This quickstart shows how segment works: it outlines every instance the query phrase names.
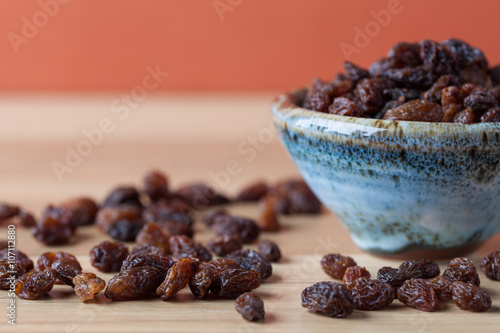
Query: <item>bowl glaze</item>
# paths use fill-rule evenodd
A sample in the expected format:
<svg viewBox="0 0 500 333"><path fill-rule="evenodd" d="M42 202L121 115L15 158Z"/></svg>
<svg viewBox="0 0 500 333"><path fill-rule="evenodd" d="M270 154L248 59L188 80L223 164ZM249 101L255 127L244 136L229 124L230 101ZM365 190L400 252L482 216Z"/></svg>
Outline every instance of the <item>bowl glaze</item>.
<svg viewBox="0 0 500 333"><path fill-rule="evenodd" d="M273 121L281 140L305 180L318 197L332 212L336 213L358 247L374 254L389 255L412 253L424 250L436 257L441 253L451 256L461 250L470 250L500 230L500 123L491 123L467 125L450 123L432 123L401 121L391 121L340 116L307 110L299 107L305 95L305 90L298 90L278 97L271 107Z"/></svg>

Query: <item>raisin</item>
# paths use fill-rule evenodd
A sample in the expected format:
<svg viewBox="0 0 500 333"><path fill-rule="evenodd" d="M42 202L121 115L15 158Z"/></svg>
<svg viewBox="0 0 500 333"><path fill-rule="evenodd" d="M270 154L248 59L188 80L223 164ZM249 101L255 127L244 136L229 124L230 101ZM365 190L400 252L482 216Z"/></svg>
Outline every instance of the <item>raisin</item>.
<svg viewBox="0 0 500 333"><path fill-rule="evenodd" d="M140 200L140 195L136 188L129 186L122 186L114 189L108 194L101 205L101 207L110 207L126 205L127 206L138 207L142 207L142 204Z"/></svg>
<svg viewBox="0 0 500 333"><path fill-rule="evenodd" d="M29 300L33 300L39 298L40 296L48 294L53 287L56 280L55 274L50 270L45 270L43 271L35 271L29 272L23 275L17 279L15 290L16 295L21 298Z"/></svg>
<svg viewBox="0 0 500 333"><path fill-rule="evenodd" d="M9 219L19 214L20 208L17 206L1 202L0 203L0 221Z"/></svg>
<svg viewBox="0 0 500 333"><path fill-rule="evenodd" d="M158 224L154 222L150 222L143 226L143 227L138 234L135 240L138 245L150 245L162 248L166 251L170 251L170 246L169 239L171 235L167 230L163 228Z"/></svg>
<svg viewBox="0 0 500 333"><path fill-rule="evenodd" d="M192 293L198 298L204 298L207 294L212 283L212 281L216 281L220 279L223 273L227 271L236 270L240 271L243 270L240 265L236 262L232 260L223 258L219 258L208 262L204 262L200 263L197 273L190 279L189 285ZM260 280L260 274L259 276L259 282Z"/></svg>
<svg viewBox="0 0 500 333"><path fill-rule="evenodd" d="M335 282L319 282L303 290L301 297L302 302L302 306L314 312L325 315L330 317L341 318L348 316L354 311L355 307L354 301L350 291L343 285Z"/></svg>
<svg viewBox="0 0 500 333"><path fill-rule="evenodd" d="M479 89L474 89L469 96L465 97L463 104L465 108L471 109L476 115L480 115L486 112L492 108L498 107L498 103L495 96L486 91L478 90Z"/></svg>
<svg viewBox="0 0 500 333"><path fill-rule="evenodd" d="M230 201L223 195L218 193L213 189L205 184L199 183L188 185L182 187L177 190L177 194L188 202L193 208L200 210L206 208L210 206L224 204L228 203Z"/></svg>
<svg viewBox="0 0 500 333"><path fill-rule="evenodd" d="M92 266L96 268L102 272L115 272L120 271L123 261L127 258L129 254L129 250L127 246L119 242L104 241L93 247L90 251L90 259Z"/></svg>
<svg viewBox="0 0 500 333"><path fill-rule="evenodd" d="M177 262L169 269L166 277L162 284L156 289L156 294L160 295L161 299L165 301L177 294L180 290L187 286L191 278L197 271L200 262L196 259L188 258L183 258Z"/></svg>
<svg viewBox="0 0 500 333"><path fill-rule="evenodd" d="M75 228L72 222L72 215L70 211L62 208L52 206L48 206L45 210L40 221L32 228L32 233L35 238L47 245L61 245L69 243L75 232Z"/></svg>
<svg viewBox="0 0 500 333"><path fill-rule="evenodd" d="M443 112L441 106L438 104L430 101L424 100L412 100L401 105L393 109L389 109L385 114L383 120L421 121L432 122L441 122L443 119Z"/></svg>
<svg viewBox="0 0 500 333"><path fill-rule="evenodd" d="M435 81L431 88L424 93L424 98L432 102L439 103L441 102L442 93L445 88L449 86L454 86L459 85L459 80L456 76L452 75L442 75L439 79Z"/></svg>
<svg viewBox="0 0 500 333"><path fill-rule="evenodd" d="M489 110L482 115L481 114L480 121L480 122L485 123L489 122L494 123L500 122L500 108L496 107Z"/></svg>
<svg viewBox="0 0 500 333"><path fill-rule="evenodd" d="M16 279L26 273L24 266L19 262L11 262L7 259L0 259L0 289L10 290L11 284L15 284Z"/></svg>
<svg viewBox="0 0 500 333"><path fill-rule="evenodd" d="M299 179L292 179L284 181L277 184L270 190L270 194L285 198L289 201L286 204L280 203L287 214L286 210L293 214L298 214L302 213L311 214L317 214L321 212L321 203L303 180ZM276 204L275 205L275 211L276 209ZM277 210L278 214L279 210Z"/></svg>
<svg viewBox="0 0 500 333"><path fill-rule="evenodd" d="M174 257L178 259L187 258L197 258L203 262L209 261L213 258L209 251L205 247L198 243L196 243L188 237L183 235L170 236L170 249Z"/></svg>
<svg viewBox="0 0 500 333"><path fill-rule="evenodd" d="M137 207L131 206L120 206L116 207L107 207L99 210L97 214L95 223L99 230L106 232L112 225L118 221L123 220L129 220L133 221L141 219L141 209Z"/></svg>
<svg viewBox="0 0 500 333"><path fill-rule="evenodd" d="M59 260L64 259L69 259L69 260L77 262L77 258L73 255L69 253L61 251L57 251L59 252L46 252L39 256L38 260L37 261L36 270L38 271L42 271L47 269L51 269L53 263Z"/></svg>
<svg viewBox="0 0 500 333"><path fill-rule="evenodd" d="M363 112L360 107L357 103L345 97L336 97L333 101L333 103L329 106L328 111L329 113L344 116L348 116L359 117L363 115Z"/></svg>
<svg viewBox="0 0 500 333"><path fill-rule="evenodd" d="M136 238L140 231L144 225L144 220L130 220L122 219L124 220L119 220L112 224L107 231L108 235L114 239L119 241L126 242L133 242Z"/></svg>
<svg viewBox="0 0 500 333"><path fill-rule="evenodd" d="M364 277L359 277L353 283L353 287L349 288L351 292L356 309L361 310L377 310L388 306L394 299L394 290L392 286L379 280L374 280Z"/></svg>
<svg viewBox="0 0 500 333"><path fill-rule="evenodd" d="M261 298L257 295L251 292L247 292L242 294L236 298L235 303L235 308L238 313L245 319L249 321L257 321L264 320L265 314L264 308L264 304Z"/></svg>
<svg viewBox="0 0 500 333"><path fill-rule="evenodd" d="M239 237L243 243L249 243L257 239L260 233L260 230L256 222L250 219L237 216L229 215L218 215L214 217L211 227L213 232L218 235L233 235Z"/></svg>
<svg viewBox="0 0 500 333"><path fill-rule="evenodd" d="M105 291L105 297L114 301L122 301L131 300L151 295L153 295L164 279L165 275L158 268L150 266L142 266L138 267L132 267L122 271L116 275L109 281Z"/></svg>
<svg viewBox="0 0 500 333"><path fill-rule="evenodd" d="M500 84L500 65L493 66L495 67L490 68L490 77L493 84L496 85Z"/></svg>
<svg viewBox="0 0 500 333"><path fill-rule="evenodd" d="M82 272L82 269L80 264L76 259L64 258L63 259L59 259L53 262L51 266L52 271L55 273L57 278L64 283L70 286L73 286L73 278Z"/></svg>
<svg viewBox="0 0 500 333"><path fill-rule="evenodd" d="M84 197L75 198L62 203L61 206L64 209L68 210L72 215L71 220L72 225L76 227L84 225L89 225L94 223L96 214L98 210L98 208L94 200Z"/></svg>
<svg viewBox="0 0 500 333"><path fill-rule="evenodd" d="M488 310L491 306L491 299L489 295L482 289L478 286L474 284L461 281L454 281L452 285L452 298L455 304L461 309L476 312L483 312Z"/></svg>
<svg viewBox="0 0 500 333"><path fill-rule="evenodd" d="M242 243L240 238L236 236L230 235L223 235L211 240L210 240L208 244L208 248L217 255L222 257L234 251L238 250L242 248Z"/></svg>
<svg viewBox="0 0 500 333"><path fill-rule="evenodd" d="M184 235L191 238L193 237L194 232L191 226L176 220L167 220L163 221L155 222L163 229L172 235Z"/></svg>
<svg viewBox="0 0 500 333"><path fill-rule="evenodd" d="M356 65L349 61L345 61L343 64L344 69L346 72L346 78L350 80L357 81L361 79L370 77L370 73L366 70Z"/></svg>
<svg viewBox="0 0 500 333"><path fill-rule="evenodd" d="M170 250L166 251L165 249L156 247L157 246L145 245L139 245L141 246L136 246L132 249L131 254L151 254L156 255L161 257L165 257L169 255Z"/></svg>
<svg viewBox="0 0 500 333"><path fill-rule="evenodd" d="M467 108L459 112L455 115L454 120L455 123L470 124L474 123L475 118L475 114L474 113L471 109Z"/></svg>
<svg viewBox="0 0 500 333"><path fill-rule="evenodd" d="M280 258L281 260L281 252L277 244L269 240L261 240L258 244L258 253L266 260L270 262L275 262L279 261Z"/></svg>
<svg viewBox="0 0 500 333"><path fill-rule="evenodd" d="M364 267L359 266L355 265L357 266L351 266L347 267L343 276L343 282L346 287L351 290L355 285L356 280L362 277L370 279L371 275L368 270Z"/></svg>
<svg viewBox="0 0 500 333"><path fill-rule="evenodd" d="M280 194L275 192L267 195L259 201L266 201L271 202L273 203L273 207L276 214L288 215L292 214L290 202L287 196L283 194Z"/></svg>
<svg viewBox="0 0 500 333"><path fill-rule="evenodd" d="M435 292L437 298L442 301L451 300L452 298L452 282L446 279L440 275L434 278L429 280Z"/></svg>
<svg viewBox="0 0 500 333"><path fill-rule="evenodd" d="M136 254L132 254L127 257L123 262L121 269L122 272L130 269L136 267L149 266L157 268L163 275L164 278L170 268L174 264L174 260L169 257L162 257L157 255L151 254L144 254L138 253Z"/></svg>
<svg viewBox="0 0 500 333"><path fill-rule="evenodd" d="M22 209L18 215L19 217L19 222L21 226L25 227L30 228L34 227L36 225L36 221L33 215L30 213L23 210Z"/></svg>
<svg viewBox="0 0 500 333"><path fill-rule="evenodd" d="M435 292L431 284L427 280L419 278L411 278L413 279L406 280L403 284L398 290L398 297L399 301L408 306L414 308L418 310L425 311L429 312L436 311L438 306L437 299Z"/></svg>
<svg viewBox="0 0 500 333"><path fill-rule="evenodd" d="M402 263L398 268L398 274L402 276L405 280L413 278L424 278L422 279L434 278L440 274L440 270L439 265L435 262L431 260L425 259L419 259L417 260L409 260Z"/></svg>
<svg viewBox="0 0 500 333"><path fill-rule="evenodd" d="M441 97L441 103L443 111L443 121L446 122L453 121L455 116L462 108L463 97L459 89L455 86L446 87L442 90Z"/></svg>
<svg viewBox="0 0 500 333"><path fill-rule="evenodd" d="M267 231L271 232L278 231L280 227L280 224L278 219L274 208L275 206L275 201L274 197L266 197L265 199L260 201L258 206L259 210L259 216L257 220L257 223L261 231Z"/></svg>
<svg viewBox="0 0 500 333"><path fill-rule="evenodd" d="M480 285L480 280L473 262L466 258L454 258L449 264L446 270L442 274L443 277L451 281L462 281L468 283L472 283L478 286Z"/></svg>
<svg viewBox="0 0 500 333"><path fill-rule="evenodd" d="M495 280L500 280L500 249L488 255L483 258L480 265L481 269L486 276L490 279Z"/></svg>
<svg viewBox="0 0 500 333"><path fill-rule="evenodd" d="M399 288L405 281L406 280L403 276L399 274L398 269L393 268L391 267L385 266L381 268L380 268L377 273L377 279L383 282L385 282L389 284L395 289Z"/></svg>
<svg viewBox="0 0 500 333"><path fill-rule="evenodd" d="M192 208L187 204L181 201L177 200L169 201L162 199L149 206L143 211L142 216L145 221L148 222L173 221L177 221L186 225L190 227L193 225L194 220L193 216L191 212Z"/></svg>
<svg viewBox="0 0 500 333"><path fill-rule="evenodd" d="M272 268L271 264L255 251L250 249L242 249L233 252L225 256L225 258L233 260L239 264L243 268L249 270L254 270L258 272L261 276L262 280L269 278L272 274Z"/></svg>
<svg viewBox="0 0 500 333"><path fill-rule="evenodd" d="M261 276L256 270L234 269L227 269L220 272L217 279L213 279L209 289L211 293L223 298L236 298L243 293L248 292L260 286L261 282Z"/></svg>
<svg viewBox="0 0 500 333"><path fill-rule="evenodd" d="M333 89L331 84L325 82L318 78L314 78L312 86L308 89L303 105L304 108L309 109L316 111L323 112L327 112L328 107L331 103L332 99L332 91Z"/></svg>
<svg viewBox="0 0 500 333"><path fill-rule="evenodd" d="M20 263L24 269L24 271L28 272L34 268L33 262L26 254L21 251L16 249L12 250L6 248L2 250L0 250L0 260L3 259L7 259L10 261L14 261Z"/></svg>
<svg viewBox="0 0 500 333"><path fill-rule="evenodd" d="M7 249L8 247L8 241L6 240L0 240L0 250Z"/></svg>
<svg viewBox="0 0 500 333"><path fill-rule="evenodd" d="M383 95L383 91L386 89L391 88L391 84L386 80L379 78L365 78L358 81L354 90L354 93L362 108L365 113L372 114L377 113L379 110L386 102Z"/></svg>
<svg viewBox="0 0 500 333"><path fill-rule="evenodd" d="M104 289L106 284L104 280L98 277L93 273L80 273L74 277L73 282L74 286L74 290L80 301L83 302L94 299L95 295Z"/></svg>
<svg viewBox="0 0 500 333"><path fill-rule="evenodd" d="M321 260L321 265L324 272L330 276L336 279L343 279L344 274L347 268L348 267L357 265L355 261L350 257L341 255L337 253L338 254L328 254L324 256Z"/></svg>
<svg viewBox="0 0 500 333"><path fill-rule="evenodd" d="M145 175L143 183L145 193L146 193L152 202L155 202L161 199L169 197L168 181L167 177L161 172L156 170L152 170Z"/></svg>
<svg viewBox="0 0 500 333"><path fill-rule="evenodd" d="M212 209L210 210L204 215L203 220L204 224L205 224L210 227L213 225L213 221L214 223L216 217L221 216L228 216L230 215L227 211L223 209L218 208L216 209Z"/></svg>
<svg viewBox="0 0 500 333"><path fill-rule="evenodd" d="M267 193L269 188L265 181L258 181L243 188L236 196L235 201L250 202L259 200L264 197Z"/></svg>

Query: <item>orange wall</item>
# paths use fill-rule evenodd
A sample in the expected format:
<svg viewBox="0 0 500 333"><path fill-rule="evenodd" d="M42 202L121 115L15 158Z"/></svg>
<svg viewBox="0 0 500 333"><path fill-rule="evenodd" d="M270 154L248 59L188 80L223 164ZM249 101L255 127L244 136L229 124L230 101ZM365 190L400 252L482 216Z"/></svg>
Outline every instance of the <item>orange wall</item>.
<svg viewBox="0 0 500 333"><path fill-rule="evenodd" d="M400 40L416 41L425 38L441 40L455 35L483 49L492 63L500 62L500 48L498 42L500 0L341 0L54 0L0 0L0 90L105 90L130 89L141 82L146 73L146 66L156 67L170 74L158 88L168 90L194 89L199 90L286 89L310 83L312 76L333 77L345 59L340 47L342 43L354 45L355 27L364 30L366 25L374 29L370 40L350 59L365 66L388 51L391 45ZM377 30L371 11L386 9L398 1L400 13L391 15L389 23ZM68 3L58 5L57 13L45 20L40 3L53 5L56 1ZM22 35L35 17L40 27L35 31L25 31L26 39ZM17 40L16 48L9 39Z"/></svg>

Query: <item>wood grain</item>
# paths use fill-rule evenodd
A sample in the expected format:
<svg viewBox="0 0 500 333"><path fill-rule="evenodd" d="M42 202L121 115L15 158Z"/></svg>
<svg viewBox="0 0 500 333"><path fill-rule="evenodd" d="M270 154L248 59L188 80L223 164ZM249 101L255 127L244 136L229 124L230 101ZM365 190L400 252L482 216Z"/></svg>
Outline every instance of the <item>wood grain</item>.
<svg viewBox="0 0 500 333"><path fill-rule="evenodd" d="M66 145L76 145L81 139L81 129L89 128L103 117L114 117L108 106L115 96L78 96L48 97L27 96L1 97L0 102L0 200L17 203L39 214L47 203L57 203L71 196L88 195L100 200L114 185L126 183L139 185L142 175L152 167L163 169L171 176L172 187L195 179L214 183L213 174L223 171L229 159L239 161L242 170L219 189L232 195L244 184L256 179L275 180L298 174L275 137L261 149L250 162L236 147L269 126L268 105L273 96L265 95L218 96L198 95L153 96L135 110L135 116L120 124L74 171L59 182L49 164L64 155ZM444 304L438 313L426 313L408 308L396 301L385 310L374 312L355 311L353 315L345 319L332 319L313 314L301 307L300 294L304 288L317 282L330 279L320 268L319 261L322 255L332 252L348 254L375 275L378 268L385 265L397 266L401 261L382 259L361 252L353 243L334 215L327 212L319 216L282 217L282 230L277 233L266 233L261 237L274 240L281 246L284 257L280 263L273 265L274 275L256 291L265 301L266 323L246 323L235 310L231 300L195 300L186 289L174 301L164 302L157 299L126 302L110 302L100 295L95 302L81 304L68 286L57 286L48 297L35 301L17 299L17 327L8 326L6 316L0 316L1 332L319 332L439 332L471 330L481 332L497 331L500 320L500 282L489 281L481 272L482 287L492 295L493 307L488 313L471 313L460 310L451 303ZM100 273L90 266L88 252L92 246L107 238L92 227L80 228L73 244L54 248L44 246L33 239L28 230L18 229L17 247L35 259L43 252L58 249L76 254L86 271L93 271L107 280L113 275ZM500 246L499 234L469 256L478 264L481 257ZM257 209L255 204L239 204L229 207L232 212L251 217L256 217ZM196 241L206 242L212 235L202 223L196 223ZM4 311L9 300L5 291L0 293L0 314ZM6 228L1 227L0 238L6 238Z"/></svg>

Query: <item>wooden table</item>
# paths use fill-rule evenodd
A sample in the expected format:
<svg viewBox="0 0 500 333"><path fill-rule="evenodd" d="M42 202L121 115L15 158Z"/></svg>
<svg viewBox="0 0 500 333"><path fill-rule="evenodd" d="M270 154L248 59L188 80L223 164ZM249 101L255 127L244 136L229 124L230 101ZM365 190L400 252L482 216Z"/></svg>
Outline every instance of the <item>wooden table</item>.
<svg viewBox="0 0 500 333"><path fill-rule="evenodd" d="M162 96L149 96L130 111L123 120L118 117L124 113L113 113L113 106L121 93L107 95L74 95L58 96L28 95L0 96L0 200L19 204L39 214L47 203L57 203L72 196L89 195L99 200L116 184L140 184L143 174L151 168L159 168L168 173L173 187L190 181L199 180L210 182L226 193L233 194L244 184L260 178L271 181L297 175L297 171L270 129L269 104L274 94L181 94ZM5 314L0 315L0 332L150 332L157 331L180 332L397 332L497 331L500 323L500 282L489 281L481 272L482 285L492 296L494 307L487 313L472 313L460 310L451 303L445 304L438 313L426 313L408 308L396 301L383 311L371 312L356 311L347 319L333 319L313 314L301 307L300 294L304 288L317 282L330 279L320 268L319 261L324 254L334 252L352 255L359 264L368 268L373 276L382 265L396 266L401 262L377 258L362 252L356 248L334 215L326 212L319 216L282 217L283 230L278 233L266 233L261 237L274 240L281 246L284 257L280 263L273 265L275 275L256 291L265 301L266 323L247 323L235 312L232 300L194 300L189 291L184 289L174 301L164 302L157 299L127 302L109 302L102 295L89 304L80 303L69 287L57 286L48 297L35 301L17 300L17 326L8 325ZM74 244L54 248L45 246L34 240L27 230L18 229L17 247L35 259L44 251L63 250L77 255L85 270L97 272L90 266L88 254L90 247L107 238L90 226L78 230ZM107 121L101 143L97 134L88 154L60 180L53 169L53 162L64 163L68 149L85 148L83 131L96 128ZM480 258L500 246L499 234L470 256L478 265ZM254 204L238 204L230 208L235 213L255 217L257 210ZM214 177L229 171L226 164L235 160L239 168L219 186ZM212 236L201 223L196 223L196 240L204 242ZM0 313L7 313L6 305L9 300L6 292L0 292ZM1 227L0 238L6 238L6 227ZM113 275L98 273L107 280Z"/></svg>

